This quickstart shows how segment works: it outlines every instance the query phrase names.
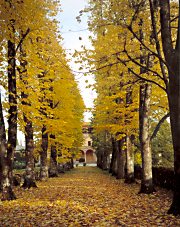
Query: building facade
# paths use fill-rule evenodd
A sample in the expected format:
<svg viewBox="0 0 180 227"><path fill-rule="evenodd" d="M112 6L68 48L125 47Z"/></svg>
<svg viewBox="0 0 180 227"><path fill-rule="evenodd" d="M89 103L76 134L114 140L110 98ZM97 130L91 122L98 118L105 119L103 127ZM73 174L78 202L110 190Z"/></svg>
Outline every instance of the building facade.
<svg viewBox="0 0 180 227"><path fill-rule="evenodd" d="M89 123L84 123L83 126L83 130L82 128L84 140L83 146L81 148L81 158L84 159L85 163L89 164L93 164L97 162L97 159L95 151L92 146L92 141L91 136L92 132L92 128Z"/></svg>

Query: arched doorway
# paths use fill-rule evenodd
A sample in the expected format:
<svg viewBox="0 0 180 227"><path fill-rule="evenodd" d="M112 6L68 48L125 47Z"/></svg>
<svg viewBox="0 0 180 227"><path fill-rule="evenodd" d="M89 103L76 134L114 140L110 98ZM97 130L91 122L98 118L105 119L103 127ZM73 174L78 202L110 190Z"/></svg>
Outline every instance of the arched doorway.
<svg viewBox="0 0 180 227"><path fill-rule="evenodd" d="M93 150L90 149L86 151L86 163L92 163L96 162L94 155L94 154Z"/></svg>

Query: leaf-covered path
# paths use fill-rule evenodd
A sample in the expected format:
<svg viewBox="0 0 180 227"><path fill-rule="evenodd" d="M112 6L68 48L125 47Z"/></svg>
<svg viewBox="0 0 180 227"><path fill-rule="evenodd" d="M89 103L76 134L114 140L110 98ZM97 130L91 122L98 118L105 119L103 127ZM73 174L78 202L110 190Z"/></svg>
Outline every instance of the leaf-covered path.
<svg viewBox="0 0 180 227"><path fill-rule="evenodd" d="M180 220L170 215L166 215L167 210L171 202L171 193L161 189L153 195L138 195L139 186L138 184L130 185L124 184L122 180L117 180L108 174L94 167L79 167L57 178L48 179L48 182L38 182L38 188L28 190L24 190L20 188L15 188L18 199L14 201L0 203L0 226L4 227L8 226L13 227L19 226L26 227L30 226L34 227L38 226L49 227L53 226L57 227L62 226L100 226L98 227L109 226L162 226L167 227L180 226Z"/></svg>

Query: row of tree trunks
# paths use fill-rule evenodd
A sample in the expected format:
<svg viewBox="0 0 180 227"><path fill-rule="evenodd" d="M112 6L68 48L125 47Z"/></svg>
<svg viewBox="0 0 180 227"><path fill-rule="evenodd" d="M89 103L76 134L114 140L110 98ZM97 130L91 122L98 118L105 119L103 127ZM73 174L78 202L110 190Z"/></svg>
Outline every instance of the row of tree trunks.
<svg viewBox="0 0 180 227"><path fill-rule="evenodd" d="M103 170L108 170L109 168L109 161L110 163L109 158L109 156L106 148L101 148L103 149L99 149L97 152L97 166Z"/></svg>
<svg viewBox="0 0 180 227"><path fill-rule="evenodd" d="M16 52L20 49L20 66L19 74L20 78L25 85L25 86L29 86L25 83L24 77L28 77L26 68L27 62L25 59L27 54L24 52L22 47L23 41L29 32L30 31L28 28L25 34L21 34L22 38L17 46L15 42L16 39L15 34L17 35L15 29L15 20L10 18L9 22L8 29L10 36L7 42L7 51L8 63L7 67L8 83L8 99L9 103L8 118L8 138L6 139L5 125L4 122L1 98L0 99L0 146L0 188L2 192L2 200L10 200L17 199L12 189L13 181L13 171L14 155L16 146L17 136L17 106L16 69ZM28 114L24 113L25 131L26 157L26 169L25 180L23 186L25 188L36 187L35 178L34 148L33 133L33 127L31 119ZM48 177L47 153L48 143L48 136L46 132L45 134L46 129L42 134L41 172L40 175L42 180ZM52 160L56 169L57 169L57 164L56 160L57 154L55 146L51 146L51 162ZM23 91L21 95L23 100L27 99L28 95L25 93ZM28 103L22 102L24 106L31 105ZM12 6L11 1L8 1L10 9Z"/></svg>
<svg viewBox="0 0 180 227"><path fill-rule="evenodd" d="M134 154L132 148L132 144L130 139L127 135L125 138L124 136L121 140L117 141L116 142L114 138L112 138L112 145L113 149L109 172L116 176L117 179L125 179L125 182L128 183L133 183L134 181Z"/></svg>
<svg viewBox="0 0 180 227"><path fill-rule="evenodd" d="M15 21L14 20L10 20L9 28L11 32L11 40L8 40L8 84L9 102L10 106L8 112L9 115L8 120L8 140L6 143L6 138L2 139L1 160L1 176L2 200L12 200L16 198L12 190L13 180L13 168L14 154L16 146L17 136L17 101L16 78L16 50L14 41L15 33L14 25ZM29 178L32 178L34 165L34 160L32 156L33 150L32 140L33 142L33 135L31 122L26 118L27 129L25 129L26 133L26 149L27 153L26 154L28 162L27 163L27 169L26 173L27 179L25 179L25 183ZM22 61L24 62L20 62L23 72L25 72L26 61ZM2 132L4 131L5 136L5 128L4 123L2 125ZM1 121L4 122L3 114L1 113ZM24 54L21 48L21 54L24 58ZM2 104L1 106L1 112L2 112ZM5 146L6 144L7 142L7 146ZM29 156L30 153L30 158Z"/></svg>
<svg viewBox="0 0 180 227"><path fill-rule="evenodd" d="M148 194L155 191L153 184L152 173L152 159L150 142L149 125L149 121L150 101L152 85L148 83L145 83L140 86L140 98L139 117L139 121L140 127L139 136L141 152L142 156L142 177L141 184L140 193L144 193ZM132 144L131 137L127 135L117 142L113 137L112 140L112 157L109 172L117 176L117 179L125 179L125 183L132 183L135 181L134 174L134 153L132 148Z"/></svg>

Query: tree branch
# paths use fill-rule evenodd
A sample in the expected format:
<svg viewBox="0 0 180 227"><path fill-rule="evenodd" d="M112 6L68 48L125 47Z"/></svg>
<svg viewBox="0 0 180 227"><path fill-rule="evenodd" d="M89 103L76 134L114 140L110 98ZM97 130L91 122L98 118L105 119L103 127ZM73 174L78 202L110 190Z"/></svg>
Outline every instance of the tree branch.
<svg viewBox="0 0 180 227"><path fill-rule="evenodd" d="M155 40L156 49L158 54L161 58L163 58L161 52L162 54L160 43L158 38L157 25L155 14L156 8L154 5L154 2L151 0L149 0L150 8L151 17L151 21L153 32L153 37ZM160 65L162 74L164 79L165 85L166 83L166 88L168 88L168 78L167 78L165 69L164 65L162 61L160 61Z"/></svg>
<svg viewBox="0 0 180 227"><path fill-rule="evenodd" d="M163 77L161 77L161 75L156 72L157 71L152 70L146 66L143 65L138 62L134 59L128 54L127 50L125 50L125 52L128 58L135 64L148 71L154 74L158 77L165 82Z"/></svg>
<svg viewBox="0 0 180 227"><path fill-rule="evenodd" d="M54 109L58 106L59 102L59 101L51 108Z"/></svg>
<svg viewBox="0 0 180 227"><path fill-rule="evenodd" d="M133 5L132 4L132 8L136 10L135 11L133 15L131 20L130 24L131 28L134 21L135 21L140 10L140 7L143 7L145 3L146 0L142 0L139 4ZM133 4L133 2L131 3Z"/></svg>
<svg viewBox="0 0 180 227"><path fill-rule="evenodd" d="M156 136L160 128L163 123L170 115L170 113L167 113L166 115L162 117L162 118L156 126L150 139L152 141Z"/></svg>
<svg viewBox="0 0 180 227"><path fill-rule="evenodd" d="M152 83L159 87L166 92L166 89L162 86L156 82L152 80L145 78L142 77L136 73L130 68L129 68L125 62L121 59L118 57L117 58L118 60L127 67L128 70L138 78L144 81Z"/></svg>
<svg viewBox="0 0 180 227"><path fill-rule="evenodd" d="M177 34L176 45L175 50L179 51L180 47L180 7L179 5L179 10L178 23L178 27Z"/></svg>
<svg viewBox="0 0 180 227"><path fill-rule="evenodd" d="M173 22L180 17L178 16L174 17L173 20L172 18L170 22L172 23Z"/></svg>
<svg viewBox="0 0 180 227"><path fill-rule="evenodd" d="M17 52L24 40L29 33L30 32L30 28L29 27L23 35L22 35L21 39L16 48L15 52Z"/></svg>
<svg viewBox="0 0 180 227"><path fill-rule="evenodd" d="M170 20L170 4L169 0L161 0L159 1L160 5L160 18L161 30L162 42L163 50L165 57L165 58L168 63L172 60L171 59L173 53L173 49L171 33Z"/></svg>
<svg viewBox="0 0 180 227"><path fill-rule="evenodd" d="M133 30L131 26L127 26L127 28L134 36L144 48L145 48L151 53L155 56L168 67L166 60L165 62L164 59L160 56L158 56L160 55L150 49L146 44L145 46L145 43L141 41L141 40L138 36Z"/></svg>

